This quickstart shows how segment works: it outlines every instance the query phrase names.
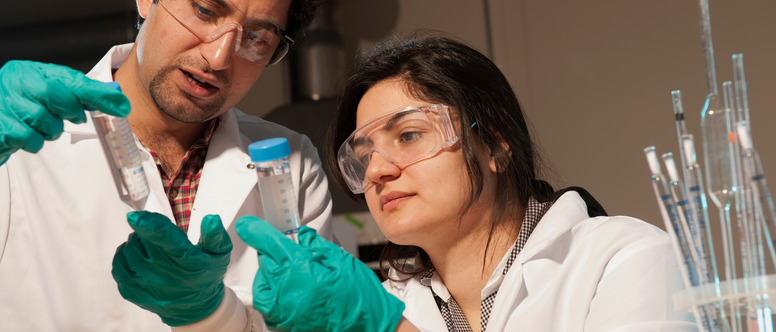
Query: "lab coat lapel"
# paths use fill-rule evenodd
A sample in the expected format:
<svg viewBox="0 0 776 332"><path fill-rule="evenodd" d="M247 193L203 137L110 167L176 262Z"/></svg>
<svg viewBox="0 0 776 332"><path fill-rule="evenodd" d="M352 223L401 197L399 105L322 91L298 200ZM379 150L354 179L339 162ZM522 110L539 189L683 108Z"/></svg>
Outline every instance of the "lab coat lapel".
<svg viewBox="0 0 776 332"><path fill-rule="evenodd" d="M558 270L563 262L553 260L556 249L561 249L566 247L556 242L565 240L571 228L580 221L588 218L586 205L577 193L572 191L564 194L560 197L540 220L517 258L515 263L505 277L496 297L488 324L487 331L503 331L507 322L516 309L529 295L535 296L545 291L549 284L548 280L555 278Z"/></svg>
<svg viewBox="0 0 776 332"><path fill-rule="evenodd" d="M228 229L246 198L257 182L257 176L255 170L247 167L250 162L250 158L247 152L247 146L242 139L234 112L230 110L223 115L220 127L213 135L210 142L196 197L191 213L188 236L192 243L197 243L200 236L200 227L203 216L210 214L217 214L221 217L224 227Z"/></svg>

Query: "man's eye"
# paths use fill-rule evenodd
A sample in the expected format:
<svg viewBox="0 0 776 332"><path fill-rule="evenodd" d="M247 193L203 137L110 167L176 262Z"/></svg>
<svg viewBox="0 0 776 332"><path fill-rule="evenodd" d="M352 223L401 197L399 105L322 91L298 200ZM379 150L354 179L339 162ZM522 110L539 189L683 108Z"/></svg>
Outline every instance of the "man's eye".
<svg viewBox="0 0 776 332"><path fill-rule="evenodd" d="M211 21L215 19L216 15L214 12L204 7L197 5L195 5L196 16L201 19L207 21Z"/></svg>
<svg viewBox="0 0 776 332"><path fill-rule="evenodd" d="M251 31L246 31L246 37L252 41L252 42L257 43L259 42L266 43L266 30L253 30Z"/></svg>

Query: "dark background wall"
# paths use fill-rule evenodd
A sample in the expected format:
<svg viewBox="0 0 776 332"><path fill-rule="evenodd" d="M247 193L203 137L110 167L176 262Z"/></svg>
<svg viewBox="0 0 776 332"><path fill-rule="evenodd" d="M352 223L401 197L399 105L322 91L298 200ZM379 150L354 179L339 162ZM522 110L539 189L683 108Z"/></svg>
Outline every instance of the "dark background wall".
<svg viewBox="0 0 776 332"><path fill-rule="evenodd" d="M510 79L533 126L536 137L556 171L550 181L557 186L578 185L588 188L612 214L633 215L662 227L642 149L654 144L660 152L677 151L670 94L670 90L682 89L688 129L700 137L700 112L705 96L705 80L696 1L653 0L641 1L588 0L583 2L554 0L372 0L330 0L320 29L340 33L338 43L311 32L310 43L297 45L290 60L269 68L252 91L239 105L244 111L272 119L305 132L318 144L332 108L332 95L358 49L371 47L378 39L420 28L443 30L463 40L492 57ZM7 2L0 14L0 63L10 59L31 59L59 63L86 71L114 44L133 40L135 32L135 3L127 0L82 0L70 1L35 0ZM776 153L772 152L776 134L767 127L776 121L773 99L776 49L772 40L776 25L772 17L776 2L761 0L742 2L711 0L711 16L719 85L732 77L730 55L744 52L754 140L769 175L776 169ZM364 207L339 199L335 203L337 213L360 210Z"/></svg>

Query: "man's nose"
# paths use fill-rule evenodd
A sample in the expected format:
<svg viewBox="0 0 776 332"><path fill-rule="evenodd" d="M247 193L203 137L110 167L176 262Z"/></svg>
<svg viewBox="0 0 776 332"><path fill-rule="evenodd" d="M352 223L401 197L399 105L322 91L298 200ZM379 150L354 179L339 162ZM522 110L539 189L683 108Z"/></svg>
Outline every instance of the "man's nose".
<svg viewBox="0 0 776 332"><path fill-rule="evenodd" d="M231 64L232 57L239 46L241 35L241 27L235 23L219 28L219 30L213 34L218 36L211 41L204 43L199 47L202 55L208 62L210 66L213 70L222 70L228 68Z"/></svg>

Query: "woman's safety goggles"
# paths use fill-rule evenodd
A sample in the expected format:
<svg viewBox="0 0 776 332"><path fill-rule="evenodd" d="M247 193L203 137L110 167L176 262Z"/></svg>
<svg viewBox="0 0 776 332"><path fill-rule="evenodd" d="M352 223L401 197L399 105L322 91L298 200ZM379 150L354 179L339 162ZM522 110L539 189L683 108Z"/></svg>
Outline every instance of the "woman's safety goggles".
<svg viewBox="0 0 776 332"><path fill-rule="evenodd" d="M160 4L173 18L200 39L204 43L209 43L215 41L225 34L234 31L234 37L228 38L223 42L234 43L234 51L237 56L258 64L269 65L277 63L285 56L294 40L275 24L265 19L252 18L248 17L248 21L242 25L236 23L243 20L247 15L238 10L230 1L216 0L161 0Z"/></svg>
<svg viewBox="0 0 776 332"><path fill-rule="evenodd" d="M439 151L454 144L460 138L460 132L457 125L452 121L451 111L448 106L441 104L422 107L408 107L385 115L371 121L356 130L344 142L338 152L338 162L341 173L350 190L355 194L362 194L370 182L366 177L368 167L374 153L378 153L384 159L402 169L417 162L433 157Z"/></svg>

